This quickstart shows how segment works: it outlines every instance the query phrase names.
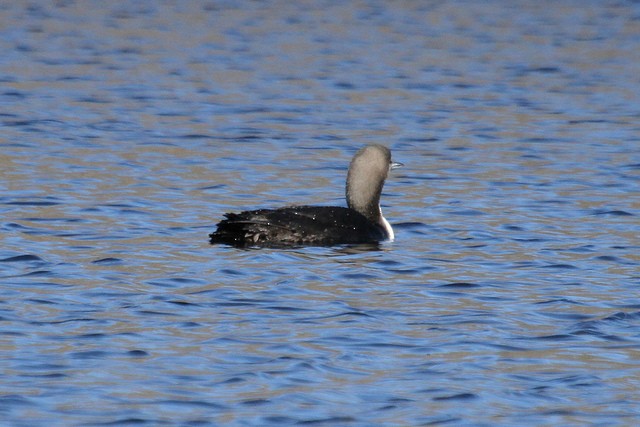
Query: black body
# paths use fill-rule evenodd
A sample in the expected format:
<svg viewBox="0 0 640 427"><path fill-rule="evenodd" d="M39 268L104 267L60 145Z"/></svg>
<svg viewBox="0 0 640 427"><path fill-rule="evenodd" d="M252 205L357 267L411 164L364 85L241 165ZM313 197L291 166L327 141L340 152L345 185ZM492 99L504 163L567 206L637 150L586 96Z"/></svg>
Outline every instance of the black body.
<svg viewBox="0 0 640 427"><path fill-rule="evenodd" d="M343 207L303 206L294 206L275 209L264 209L225 214L226 219L217 224L217 230L209 235L211 244L220 243L241 247L258 246L289 246L304 245L327 246L341 244L373 243L386 239L387 235L383 227L371 221L355 210Z"/></svg>

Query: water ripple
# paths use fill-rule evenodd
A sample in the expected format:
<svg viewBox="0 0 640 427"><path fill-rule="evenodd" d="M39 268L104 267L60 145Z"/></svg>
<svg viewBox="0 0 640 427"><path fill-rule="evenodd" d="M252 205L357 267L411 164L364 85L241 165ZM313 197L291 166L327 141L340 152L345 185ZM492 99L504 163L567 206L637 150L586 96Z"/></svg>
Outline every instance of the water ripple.
<svg viewBox="0 0 640 427"><path fill-rule="evenodd" d="M7 425L139 425L550 425L635 425L639 415L637 368L640 319L637 216L638 158L636 9L629 3L549 4L544 7L493 1L459 4L455 2L295 3L176 3L168 8L152 2L96 3L90 12L66 2L9 3L0 9L2 57L0 185L0 319L2 323L0 416ZM290 204L343 204L346 167L356 149L366 143L386 143L406 166L392 173L385 186L381 207L397 233L395 242L343 247L248 250L209 246L206 236L225 212Z"/></svg>

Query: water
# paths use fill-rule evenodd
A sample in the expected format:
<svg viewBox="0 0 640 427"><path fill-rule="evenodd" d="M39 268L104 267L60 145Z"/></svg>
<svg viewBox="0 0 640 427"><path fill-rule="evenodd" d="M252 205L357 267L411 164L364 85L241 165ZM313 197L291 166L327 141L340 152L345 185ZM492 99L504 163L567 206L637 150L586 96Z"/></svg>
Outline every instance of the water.
<svg viewBox="0 0 640 427"><path fill-rule="evenodd" d="M638 224L640 161L640 9L635 2L495 2L255 2L239 5L232 2L91 2L14 2L0 7L0 228L0 417L3 425L351 425L637 425L640 420L640 241ZM395 229L397 241L374 247L353 247L241 250L207 244L207 235L226 211L297 203L342 204L346 168L353 153L365 143L386 143L405 167L394 172L384 188L383 210Z"/></svg>

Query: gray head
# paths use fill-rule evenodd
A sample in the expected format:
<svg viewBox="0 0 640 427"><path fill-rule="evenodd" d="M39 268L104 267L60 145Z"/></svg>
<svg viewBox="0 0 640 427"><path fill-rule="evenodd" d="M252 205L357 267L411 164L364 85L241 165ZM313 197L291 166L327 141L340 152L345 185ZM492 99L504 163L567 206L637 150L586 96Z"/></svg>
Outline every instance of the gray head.
<svg viewBox="0 0 640 427"><path fill-rule="evenodd" d="M348 207L359 212L375 223L381 223L385 220L383 220L379 205L380 197L384 183L390 169L402 165L398 163L392 163L390 149L378 144L365 146L356 153L350 164L347 177L346 188L346 196Z"/></svg>

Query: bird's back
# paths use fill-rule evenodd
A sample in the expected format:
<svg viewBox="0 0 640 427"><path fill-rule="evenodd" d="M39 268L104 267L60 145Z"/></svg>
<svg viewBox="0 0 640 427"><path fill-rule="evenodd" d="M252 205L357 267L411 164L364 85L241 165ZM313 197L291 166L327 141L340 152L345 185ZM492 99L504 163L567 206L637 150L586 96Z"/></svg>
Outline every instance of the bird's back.
<svg viewBox="0 0 640 427"><path fill-rule="evenodd" d="M379 225L372 222L355 210L343 207L303 206L296 206L277 209L264 209L225 214L225 219L218 224L216 231L210 234L210 242L227 244L235 246L278 246L351 244L375 242L388 238L385 230Z"/></svg>

